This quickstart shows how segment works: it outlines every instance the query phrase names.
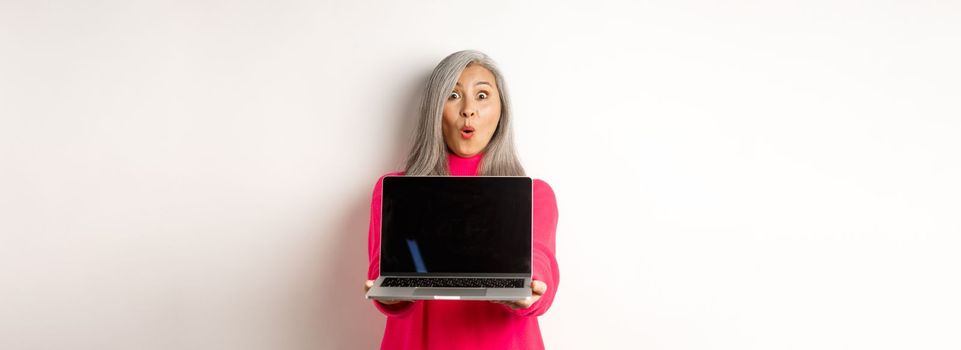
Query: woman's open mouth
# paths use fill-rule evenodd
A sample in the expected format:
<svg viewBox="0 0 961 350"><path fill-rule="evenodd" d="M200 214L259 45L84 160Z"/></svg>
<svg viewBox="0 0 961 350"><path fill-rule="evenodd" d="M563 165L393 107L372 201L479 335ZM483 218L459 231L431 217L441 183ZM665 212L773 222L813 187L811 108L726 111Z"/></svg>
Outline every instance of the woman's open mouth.
<svg viewBox="0 0 961 350"><path fill-rule="evenodd" d="M461 133L461 134L464 139L470 139L474 134L475 129L470 126L466 126L462 128Z"/></svg>

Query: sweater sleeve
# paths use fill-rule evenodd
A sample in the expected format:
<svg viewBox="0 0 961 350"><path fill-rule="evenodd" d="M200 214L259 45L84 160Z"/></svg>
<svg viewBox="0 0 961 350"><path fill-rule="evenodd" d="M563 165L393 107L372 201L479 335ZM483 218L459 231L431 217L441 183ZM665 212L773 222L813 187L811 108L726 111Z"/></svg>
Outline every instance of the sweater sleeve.
<svg viewBox="0 0 961 350"><path fill-rule="evenodd" d="M382 185L384 176L393 175L401 175L404 173L398 172L394 172L380 177L376 183L373 191L371 203L370 222L368 237L368 254L369 260L368 279L375 280L379 277L380 265L380 237L381 217ZM375 300L371 300L378 310L387 316L394 317L405 317L409 315L414 308L413 306L421 301L405 302L392 305L386 305Z"/></svg>
<svg viewBox="0 0 961 350"><path fill-rule="evenodd" d="M511 310L512 313L518 316L539 316L544 314L551 306L557 291L560 279L558 266L555 255L555 238L558 215L556 200L553 190L546 182L538 179L533 182L533 267L532 279L544 282L547 286L547 290L539 300L526 309Z"/></svg>

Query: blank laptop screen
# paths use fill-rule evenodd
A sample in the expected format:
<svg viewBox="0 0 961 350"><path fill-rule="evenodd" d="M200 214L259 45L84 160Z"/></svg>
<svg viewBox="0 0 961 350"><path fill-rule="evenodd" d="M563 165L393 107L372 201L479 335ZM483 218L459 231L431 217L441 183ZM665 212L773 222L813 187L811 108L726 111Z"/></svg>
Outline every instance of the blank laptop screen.
<svg viewBox="0 0 961 350"><path fill-rule="evenodd" d="M456 177L452 176L424 177L388 176L383 179L381 255L381 273L423 274L444 273L531 273L532 194L532 180L527 177Z"/></svg>

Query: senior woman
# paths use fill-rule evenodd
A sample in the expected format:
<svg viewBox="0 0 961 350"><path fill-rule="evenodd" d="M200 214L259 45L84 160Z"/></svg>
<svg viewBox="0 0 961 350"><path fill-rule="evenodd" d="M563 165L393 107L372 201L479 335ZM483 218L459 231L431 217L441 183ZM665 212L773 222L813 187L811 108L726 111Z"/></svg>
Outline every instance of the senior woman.
<svg viewBox="0 0 961 350"><path fill-rule="evenodd" d="M494 62L486 55L477 51L467 50L453 53L441 61L433 71L428 81L413 146L407 159L405 172L390 173L386 175L481 176L526 176L517 156L513 140L511 109L504 79ZM559 271L555 256L555 232L558 215L555 197L552 188L541 179L533 182L533 250L532 297L526 300L505 302L485 301L373 301L376 308L387 316L381 349L540 349L544 347L539 328L537 317L544 314L552 304L559 281ZM370 289L379 272L380 242L380 216L382 176L375 185L372 198L368 242L369 270L365 288Z"/></svg>

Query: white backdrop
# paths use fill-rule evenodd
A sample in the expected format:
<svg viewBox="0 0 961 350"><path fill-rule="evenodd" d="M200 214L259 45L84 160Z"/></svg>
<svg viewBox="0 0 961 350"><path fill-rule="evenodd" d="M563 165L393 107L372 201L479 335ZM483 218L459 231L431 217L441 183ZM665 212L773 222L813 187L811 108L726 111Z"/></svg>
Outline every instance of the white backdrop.
<svg viewBox="0 0 961 350"><path fill-rule="evenodd" d="M532 176L547 180L556 190L560 214L556 245L562 280L555 304L540 322L548 348L727 349L958 349L961 345L961 256L961 137L961 3L932 1L616 2L526 2L124 1L1 1L0 19L0 349L364 349L378 346L385 318L362 298L370 192L378 176L401 167L415 96L434 64L451 52L467 48L485 51L502 65L513 97L521 158Z"/></svg>

